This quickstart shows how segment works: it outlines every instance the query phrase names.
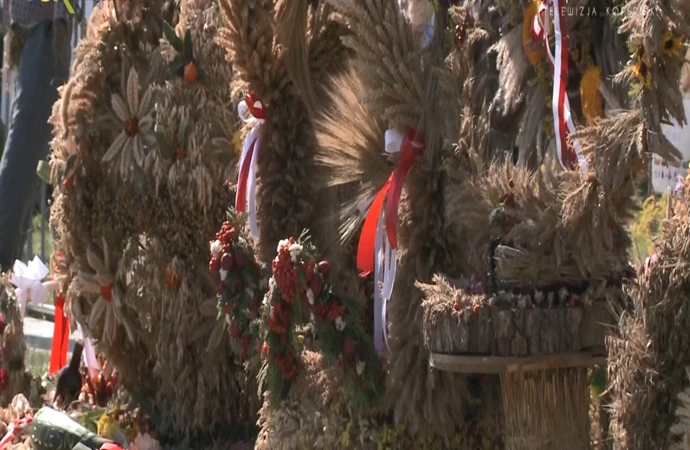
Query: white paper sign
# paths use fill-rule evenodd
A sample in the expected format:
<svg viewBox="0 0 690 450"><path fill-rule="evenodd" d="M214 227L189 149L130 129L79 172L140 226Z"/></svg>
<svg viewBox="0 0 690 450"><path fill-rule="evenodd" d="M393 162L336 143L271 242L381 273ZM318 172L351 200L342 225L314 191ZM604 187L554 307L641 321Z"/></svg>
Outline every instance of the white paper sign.
<svg viewBox="0 0 690 450"><path fill-rule="evenodd" d="M680 152L682 156L682 162L673 164L668 163L655 154L653 155L652 168L652 175L651 179L654 192L658 194L667 193L669 189L674 190L679 178L683 178L687 175L690 158L690 124L681 127L674 122L674 125L661 125L664 134L676 147ZM690 99L686 98L684 102L686 118L690 119Z"/></svg>

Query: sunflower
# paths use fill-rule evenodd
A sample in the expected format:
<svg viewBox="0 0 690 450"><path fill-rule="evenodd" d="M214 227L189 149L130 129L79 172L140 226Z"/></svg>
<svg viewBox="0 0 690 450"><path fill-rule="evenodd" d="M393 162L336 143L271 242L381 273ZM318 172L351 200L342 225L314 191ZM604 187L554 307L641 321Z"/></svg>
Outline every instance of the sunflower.
<svg viewBox="0 0 690 450"><path fill-rule="evenodd" d="M132 164L132 158L138 167L143 167L145 157L144 150L146 143L143 134L150 130L154 122L152 113L154 105L153 100L153 89L149 86L145 91L140 102L140 91L139 76L133 68L128 75L126 84L123 88L123 95L115 93L112 96L112 119L121 130L103 157L101 162L109 162L119 158L119 166L116 166L116 172L125 177Z"/></svg>
<svg viewBox="0 0 690 450"><path fill-rule="evenodd" d="M523 23L523 34L522 39L525 52L532 65L538 64L546 55L546 50L543 41L534 42L532 34L533 23L539 9L539 3L536 1L532 1L527 7L524 12Z"/></svg>
<svg viewBox="0 0 690 450"><path fill-rule="evenodd" d="M674 36L671 31L666 31L663 36L662 41L662 46L661 50L667 57L672 58L681 58L683 48L683 44L681 36Z"/></svg>
<svg viewBox="0 0 690 450"><path fill-rule="evenodd" d="M599 91L599 87L602 83L601 68L595 65L591 65L585 70L582 76L580 84L580 94L583 113L589 125L593 125L597 121L605 116L603 106L601 95Z"/></svg>
<svg viewBox="0 0 690 450"><path fill-rule="evenodd" d="M641 58L632 66L632 70L638 79L640 83L649 89L651 89L652 83L651 71L649 69L645 60L645 58Z"/></svg>

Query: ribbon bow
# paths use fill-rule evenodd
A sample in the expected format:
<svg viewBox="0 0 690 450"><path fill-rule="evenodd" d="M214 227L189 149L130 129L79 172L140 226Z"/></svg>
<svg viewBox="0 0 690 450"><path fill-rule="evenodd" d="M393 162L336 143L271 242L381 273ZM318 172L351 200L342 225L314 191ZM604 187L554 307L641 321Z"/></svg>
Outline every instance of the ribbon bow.
<svg viewBox="0 0 690 450"><path fill-rule="evenodd" d="M386 182L373 199L366 216L358 246L357 267L365 276L374 271L375 294L374 298L375 318L375 345L378 352L383 352L383 339L387 342L386 305L391 296L395 278L397 258L397 227L399 203L405 179L418 157L423 152L425 147L423 135L415 130L410 130L405 137L393 129L385 132L386 153L400 153L401 157L396 167Z"/></svg>
<svg viewBox="0 0 690 450"><path fill-rule="evenodd" d="M240 166L239 177L236 195L235 208L237 212L244 212L249 208L249 219L250 231L252 235L258 236L259 232L258 224L256 214L256 160L260 144L260 131L262 126L265 122L265 107L263 103L255 97L254 93L247 93L244 100L238 106L238 114L241 120L248 124L253 125L251 130L245 139L240 161Z"/></svg>
<svg viewBox="0 0 690 450"><path fill-rule="evenodd" d="M575 128L567 94L568 60L569 56L568 37L564 12L559 0L541 0L538 11L534 18L532 29L532 39L537 42L543 40L553 72L552 108L554 129L555 129L557 153L559 162L564 168L573 169L578 166L583 172L587 170L585 159L582 155L579 140L572 138L570 146L568 142L569 135L575 132ZM555 56L551 51L548 38L550 26L549 20L552 7L554 12L553 17L555 44Z"/></svg>
<svg viewBox="0 0 690 450"><path fill-rule="evenodd" d="M21 316L24 317L27 305L30 301L36 304L41 304L45 303L50 290L54 288L55 283L50 281L44 283L43 281L49 273L49 270L37 255L33 260L26 264L19 260L15 261L10 282L16 286L15 292L20 310Z"/></svg>

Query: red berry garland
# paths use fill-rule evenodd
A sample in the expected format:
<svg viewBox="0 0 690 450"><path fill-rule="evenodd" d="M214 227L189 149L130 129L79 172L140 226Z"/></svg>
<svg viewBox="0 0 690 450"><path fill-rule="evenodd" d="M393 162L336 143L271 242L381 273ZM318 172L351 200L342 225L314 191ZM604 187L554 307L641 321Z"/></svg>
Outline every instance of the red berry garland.
<svg viewBox="0 0 690 450"><path fill-rule="evenodd" d="M245 233L244 219L230 211L228 215L228 220L223 223L214 240L210 242L210 255L209 268L217 284L218 304L219 316L224 318L228 325L230 335L237 346L236 350L241 360L246 360L253 342L257 342L257 319L260 314L260 307L262 295L261 290L264 268L257 260L254 252Z"/></svg>
<svg viewBox="0 0 690 450"><path fill-rule="evenodd" d="M296 327L306 325L306 317L311 317L312 329L317 333L317 345L331 362L339 365L346 374L346 388L353 394L354 406L365 407L380 399L383 393L383 375L379 359L373 347L373 342L362 326L363 313L357 302L349 302L334 295L328 281L331 271L329 263L325 261L317 262L315 248L305 239L290 238L279 243L276 256L271 264L272 273L265 296L262 287L263 268L257 261L248 239L244 237L244 220L231 212L210 245L211 258L208 265L217 283L219 316L225 319L240 359L244 361L255 356L261 359L263 367L259 375L271 396L271 404L277 406L289 391L290 385L297 373L300 351Z"/></svg>
<svg viewBox="0 0 690 450"><path fill-rule="evenodd" d="M334 295L328 281L331 270L328 262L322 261L317 264L315 248L305 239L290 238L279 243L276 258L272 261L273 276L269 282L269 288L264 301L265 306L261 327L265 343L263 347L262 356L266 370L262 371L274 405L279 405L289 389L289 383L296 375L299 350L294 344L297 325L303 325L303 312L308 311L311 317L312 327L317 335L317 345L332 362L336 364L347 374L346 385L353 395L354 405L365 407L378 400L383 393L383 375L380 369L380 362L373 346L373 342L362 326L363 313L355 302L348 302Z"/></svg>

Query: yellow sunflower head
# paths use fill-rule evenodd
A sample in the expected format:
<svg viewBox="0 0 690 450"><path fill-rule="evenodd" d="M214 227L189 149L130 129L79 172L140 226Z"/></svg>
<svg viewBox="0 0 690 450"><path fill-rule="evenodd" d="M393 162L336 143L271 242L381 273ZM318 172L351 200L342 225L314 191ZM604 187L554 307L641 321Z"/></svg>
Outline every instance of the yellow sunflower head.
<svg viewBox="0 0 690 450"><path fill-rule="evenodd" d="M652 84L652 79L651 72L644 59L640 59L632 66L632 70L635 75L640 83L647 88L651 90Z"/></svg>
<svg viewBox="0 0 690 450"><path fill-rule="evenodd" d="M670 58L680 58L682 54L683 46L682 38L680 36L676 36L670 31L666 31L663 36L662 41L662 46L661 50L664 55Z"/></svg>
<svg viewBox="0 0 690 450"><path fill-rule="evenodd" d="M588 67L583 73L580 84L580 93L583 113L589 125L593 125L595 122L604 117L604 113L603 104L599 88L602 82L601 70L599 66L594 65Z"/></svg>
<svg viewBox="0 0 690 450"><path fill-rule="evenodd" d="M533 22L539 10L539 2L533 0L526 8L524 12L523 23L523 47L526 54L532 65L537 65L546 55L546 49L542 41L536 42L533 40L532 33Z"/></svg>

